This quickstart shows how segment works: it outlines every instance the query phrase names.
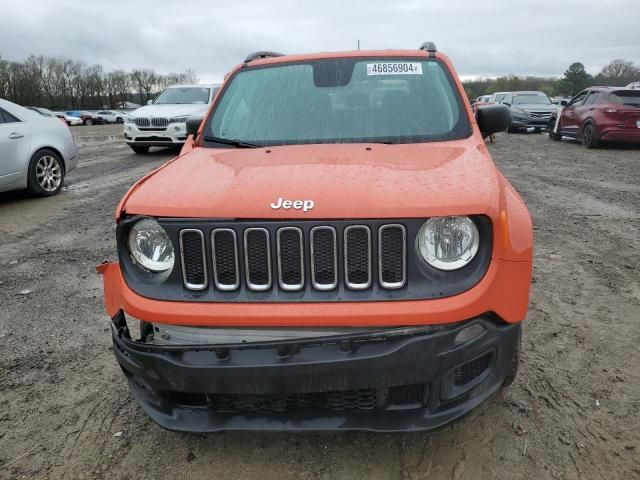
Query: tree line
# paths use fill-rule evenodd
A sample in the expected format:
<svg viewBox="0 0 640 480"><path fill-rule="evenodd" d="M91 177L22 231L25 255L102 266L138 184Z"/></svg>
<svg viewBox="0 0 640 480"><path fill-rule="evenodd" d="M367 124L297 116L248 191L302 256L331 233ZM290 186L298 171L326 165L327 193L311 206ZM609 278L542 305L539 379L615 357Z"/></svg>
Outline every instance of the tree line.
<svg viewBox="0 0 640 480"><path fill-rule="evenodd" d="M572 97L585 88L593 85L614 86L625 86L634 81L640 81L640 67L629 61L621 59L617 59L608 64L595 76L589 74L582 63L578 62L572 63L564 73L563 77L546 77L509 75L492 79L483 79L471 81L464 83L465 90L470 99L474 99L481 95L486 95L501 91L512 91L529 90L542 91L551 97L558 96Z"/></svg>
<svg viewBox="0 0 640 480"><path fill-rule="evenodd" d="M124 102L131 101L142 105L168 86L181 83L185 84L198 83L198 79L194 71L190 70L180 73L160 74L149 68L134 69L130 71L116 70L107 72L99 65L89 65L69 58L38 56L33 55L22 61L10 61L0 58L0 98L25 106L38 106L56 110L116 108Z"/></svg>

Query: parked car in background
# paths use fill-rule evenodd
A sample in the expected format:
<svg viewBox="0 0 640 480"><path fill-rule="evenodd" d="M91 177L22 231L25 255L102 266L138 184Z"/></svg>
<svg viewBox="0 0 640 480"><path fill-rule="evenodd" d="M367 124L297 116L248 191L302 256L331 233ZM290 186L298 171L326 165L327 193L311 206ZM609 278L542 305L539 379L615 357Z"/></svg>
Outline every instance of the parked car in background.
<svg viewBox="0 0 640 480"><path fill-rule="evenodd" d="M181 146L187 138L186 125L187 119L192 116L204 116L220 85L177 85L168 88L161 93L150 105L144 106L132 112L131 118L126 120L124 131L125 141L135 153L141 154L147 152L151 146Z"/></svg>
<svg viewBox="0 0 640 480"><path fill-rule="evenodd" d="M503 99L502 103L510 108L511 112L511 123L508 132L513 133L531 128L534 128L536 132L546 129L552 114L557 112L557 108L545 93L538 91L519 91L515 92L511 92Z"/></svg>
<svg viewBox="0 0 640 480"><path fill-rule="evenodd" d="M476 98L475 102L472 103L472 109L475 113L477 111L478 107L496 103L492 101L492 95L484 95Z"/></svg>
<svg viewBox="0 0 640 480"><path fill-rule="evenodd" d="M116 123L122 125L129 116L127 112L110 110L101 110L95 112L95 115L103 119L107 123L112 124Z"/></svg>
<svg viewBox="0 0 640 480"><path fill-rule="evenodd" d="M640 82L633 82L626 86L626 89L633 90L640 90Z"/></svg>
<svg viewBox="0 0 640 480"><path fill-rule="evenodd" d="M25 108L0 98L0 192L27 188L34 196L50 196L58 193L63 186L65 175L75 167L78 161L78 149L69 128L54 115L43 115L37 110Z"/></svg>
<svg viewBox="0 0 640 480"><path fill-rule="evenodd" d="M563 136L580 139L583 145L588 148L598 147L601 143L609 141L633 143L640 144L640 90L635 90L618 87L591 87L584 90L574 97L568 104L564 101L564 108L558 113L552 115L549 121L549 136L554 140L561 140Z"/></svg>
<svg viewBox="0 0 640 480"><path fill-rule="evenodd" d="M107 123L105 120L97 116L93 113L86 111L75 110L73 111L66 111L65 114L76 117L81 118L83 124L89 126L96 124L103 124Z"/></svg>
<svg viewBox="0 0 640 480"><path fill-rule="evenodd" d="M70 126L74 126L81 125L83 124L83 120L81 118L68 115L64 112L62 112L56 111L58 112L53 112L57 117L65 121L66 124Z"/></svg>
<svg viewBox="0 0 640 480"><path fill-rule="evenodd" d="M566 97L556 96L558 97L555 97L551 98L553 104L560 106L563 101L568 103L571 99Z"/></svg>
<svg viewBox="0 0 640 480"><path fill-rule="evenodd" d="M510 92L496 92L491 95L491 99L490 103L500 103L507 97Z"/></svg>

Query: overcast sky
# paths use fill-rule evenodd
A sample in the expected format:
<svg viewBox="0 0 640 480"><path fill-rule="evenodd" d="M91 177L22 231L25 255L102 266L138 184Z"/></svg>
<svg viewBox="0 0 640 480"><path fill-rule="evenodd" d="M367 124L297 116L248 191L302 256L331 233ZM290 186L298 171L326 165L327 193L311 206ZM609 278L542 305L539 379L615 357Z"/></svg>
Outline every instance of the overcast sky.
<svg viewBox="0 0 640 480"><path fill-rule="evenodd" d="M271 50L293 53L355 49L359 38L363 49L394 48L415 48L425 40L433 40L452 60L463 78L509 74L561 75L570 63L580 60L593 74L612 59L623 58L640 64L640 0L533 0L489 0L485 2L466 0L282 0L172 0L0 0L0 57L11 60L21 60L32 54L63 56L101 65L107 70L149 67L164 73L194 69L203 82L220 82L225 73L253 50Z"/></svg>

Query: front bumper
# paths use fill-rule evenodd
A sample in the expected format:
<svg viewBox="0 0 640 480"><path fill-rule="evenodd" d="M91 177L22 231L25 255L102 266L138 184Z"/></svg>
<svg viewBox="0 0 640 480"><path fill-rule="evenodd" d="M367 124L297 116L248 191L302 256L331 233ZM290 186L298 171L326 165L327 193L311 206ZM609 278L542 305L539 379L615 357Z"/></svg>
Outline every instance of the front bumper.
<svg viewBox="0 0 640 480"><path fill-rule="evenodd" d="M167 126L158 128L148 127L139 128L135 123L125 123L124 128L124 132L125 142L130 145L141 146L164 146L181 145L185 142L187 137L186 128L186 123L171 123Z"/></svg>
<svg viewBox="0 0 640 480"><path fill-rule="evenodd" d="M438 428L462 416L486 400L500 388L510 370L520 336L520 323L506 324L493 315L485 315L468 321L447 325L380 329L365 333L310 339L241 344L182 346L154 345L132 341L127 328L124 314L121 310L113 319L112 331L115 355L127 377L133 395L152 419L165 428L183 431L206 432L225 430L336 430L415 431ZM483 333L456 347L453 340L463 328L477 324L483 325Z"/></svg>

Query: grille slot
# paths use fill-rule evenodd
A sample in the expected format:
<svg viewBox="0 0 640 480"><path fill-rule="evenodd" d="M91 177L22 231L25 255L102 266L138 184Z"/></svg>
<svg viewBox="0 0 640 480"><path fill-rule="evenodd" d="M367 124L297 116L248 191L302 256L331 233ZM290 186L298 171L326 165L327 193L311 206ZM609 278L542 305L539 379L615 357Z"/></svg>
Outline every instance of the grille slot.
<svg viewBox="0 0 640 480"><path fill-rule="evenodd" d="M462 386L471 382L483 374L488 369L491 364L492 358L492 352L489 352L477 358L462 365L455 370L454 381L455 386Z"/></svg>
<svg viewBox="0 0 640 480"><path fill-rule="evenodd" d="M202 290L206 288L207 284L207 277L205 257L205 247L204 236L201 230L194 229L185 229L180 231L180 240L181 258L183 274L183 279L185 287L191 290Z"/></svg>
<svg viewBox="0 0 640 480"><path fill-rule="evenodd" d="M150 122L149 118L138 117L134 119L136 125L140 127L148 127L150 126Z"/></svg>
<svg viewBox="0 0 640 480"><path fill-rule="evenodd" d="M155 118L151 118L151 125L155 127L167 127L169 123L169 119L168 118L158 117L153 117Z"/></svg>
<svg viewBox="0 0 640 480"><path fill-rule="evenodd" d="M379 279L381 286L388 289L395 289L402 288L406 282L406 230L404 226L399 224L391 224L382 226L379 230L378 253Z"/></svg>
<svg viewBox="0 0 640 480"><path fill-rule="evenodd" d="M359 390L352 390L314 393L268 394L261 395L245 394L214 394L209 396L213 409L220 413L274 412L278 413L317 410L340 411L367 411L377 408L377 395L375 389L363 389Z"/></svg>
<svg viewBox="0 0 640 480"><path fill-rule="evenodd" d="M346 228L344 232L344 249L345 279L347 287L354 290L363 290L371 287L371 235L369 227L365 225L354 225Z"/></svg>
<svg viewBox="0 0 640 480"><path fill-rule="evenodd" d="M296 227L282 227L277 232L277 246L278 278L280 287L284 290L290 291L294 291L302 289L304 285L304 252L302 231Z"/></svg>
<svg viewBox="0 0 640 480"><path fill-rule="evenodd" d="M247 228L244 233L244 242L245 264L247 283L248 288L255 291L264 291L270 289L272 284L271 267L271 256L269 236L268 230L261 228Z"/></svg>
<svg viewBox="0 0 640 480"><path fill-rule="evenodd" d="M314 287L319 290L331 290L337 287L338 279L337 256L337 240L336 231L333 227L325 226L319 226L312 229L310 233L312 283Z"/></svg>
<svg viewBox="0 0 640 480"><path fill-rule="evenodd" d="M237 238L234 229L215 229L211 235L213 259L213 277L216 288L223 291L229 291L236 290L240 284L239 263L237 243Z"/></svg>

